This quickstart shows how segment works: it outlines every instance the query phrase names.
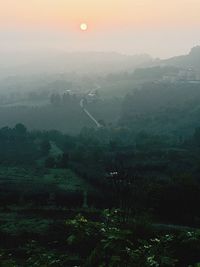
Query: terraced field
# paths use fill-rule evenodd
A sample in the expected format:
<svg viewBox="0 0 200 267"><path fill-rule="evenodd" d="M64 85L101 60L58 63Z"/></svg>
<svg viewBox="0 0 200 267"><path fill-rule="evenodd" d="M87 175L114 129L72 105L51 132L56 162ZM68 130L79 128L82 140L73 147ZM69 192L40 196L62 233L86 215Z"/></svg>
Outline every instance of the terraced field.
<svg viewBox="0 0 200 267"><path fill-rule="evenodd" d="M41 184L46 185L52 185L62 189L62 190L69 191L85 191L83 190L89 191L93 189L90 184L85 181L81 178L77 176L74 172L68 169L52 169L44 170L28 168L18 167L0 167L0 191L3 191L3 188L15 185L15 190L19 185L21 190L23 186L26 191L31 187Z"/></svg>

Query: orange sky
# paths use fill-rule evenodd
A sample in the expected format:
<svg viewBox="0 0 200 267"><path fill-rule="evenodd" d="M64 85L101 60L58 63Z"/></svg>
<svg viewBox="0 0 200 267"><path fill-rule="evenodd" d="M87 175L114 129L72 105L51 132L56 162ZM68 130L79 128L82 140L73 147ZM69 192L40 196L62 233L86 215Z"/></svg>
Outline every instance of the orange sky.
<svg viewBox="0 0 200 267"><path fill-rule="evenodd" d="M79 32L79 24L86 21L89 25L89 30L87 34L96 38L98 34L103 32L112 38L117 38L116 35L119 31L118 39L121 40L120 32L127 31L127 37L129 30L130 36L133 31L143 33L147 36L149 29L154 33L156 31L162 35L163 31L172 29L177 29L177 35L179 31L188 31L189 37L191 34L191 30L195 32L200 26L200 0L0 0L0 30L11 29L19 30L23 29L36 30L45 29L55 31L60 31L68 33L83 34ZM192 43L197 41L194 36ZM158 39L163 39L161 35Z"/></svg>
<svg viewBox="0 0 200 267"><path fill-rule="evenodd" d="M11 25L15 24L26 25L38 25L62 27L71 27L78 22L83 20L87 20L89 24L100 27L111 27L116 25L121 26L126 25L136 27L151 25L168 25L174 23L177 25L187 25L200 24L200 0L1 0L0 5L0 21L2 25Z"/></svg>

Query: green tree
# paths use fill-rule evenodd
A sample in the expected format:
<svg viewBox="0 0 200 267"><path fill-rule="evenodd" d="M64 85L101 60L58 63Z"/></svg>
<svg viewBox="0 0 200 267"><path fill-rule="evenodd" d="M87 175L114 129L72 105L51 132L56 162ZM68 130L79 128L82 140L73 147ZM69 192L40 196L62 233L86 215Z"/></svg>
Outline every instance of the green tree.
<svg viewBox="0 0 200 267"><path fill-rule="evenodd" d="M48 155L51 148L51 144L50 144L49 140L46 139L42 141L40 145L40 149L42 157L43 156L47 156Z"/></svg>

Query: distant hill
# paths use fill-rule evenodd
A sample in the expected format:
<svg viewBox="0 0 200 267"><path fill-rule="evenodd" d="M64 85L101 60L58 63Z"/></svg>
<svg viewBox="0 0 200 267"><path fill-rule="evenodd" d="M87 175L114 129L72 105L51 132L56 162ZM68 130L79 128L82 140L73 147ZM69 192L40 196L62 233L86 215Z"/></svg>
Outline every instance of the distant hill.
<svg viewBox="0 0 200 267"><path fill-rule="evenodd" d="M68 53L62 52L62 53L53 51L52 53L47 52L42 54L40 53L32 55L31 54L22 54L18 55L0 54L1 59L0 66L0 76L15 75L22 75L45 74L65 73L76 72L80 74L97 73L112 73L128 71L133 71L139 67L147 67L152 62L152 58L150 56L145 54L141 55L124 55L119 53L111 52L80 52Z"/></svg>
<svg viewBox="0 0 200 267"><path fill-rule="evenodd" d="M189 83L185 82L177 83L159 83L148 83L143 85L139 90L135 90L131 95L131 93L126 96L122 105L122 110L120 122L121 125L132 129L137 132L144 131L159 134L179 134L182 136L192 134L195 128L199 127L200 107L200 83Z"/></svg>
<svg viewBox="0 0 200 267"><path fill-rule="evenodd" d="M114 52L75 52L71 53L67 52L50 51L36 52L7 53L2 53L0 50L0 56L1 60L0 65L0 78L11 75L24 75L45 74L70 73L75 72L81 74L92 74L96 73L98 74L126 72L132 72L138 68L145 68L157 66L172 66L184 68L192 68L200 71L200 45L195 47L188 53L190 54L178 56L163 60L158 59L154 59L150 56L146 54L136 55L127 55Z"/></svg>
<svg viewBox="0 0 200 267"><path fill-rule="evenodd" d="M195 46L197 47L193 47L190 51L189 54L180 56L173 57L166 60L162 60L161 62L162 64L174 66L186 68L192 68L200 71L200 46Z"/></svg>

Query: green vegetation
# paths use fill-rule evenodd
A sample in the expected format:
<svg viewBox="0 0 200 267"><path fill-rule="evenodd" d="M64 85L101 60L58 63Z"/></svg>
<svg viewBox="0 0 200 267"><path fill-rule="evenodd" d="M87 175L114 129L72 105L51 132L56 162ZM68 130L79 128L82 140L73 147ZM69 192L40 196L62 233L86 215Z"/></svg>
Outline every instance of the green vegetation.
<svg viewBox="0 0 200 267"><path fill-rule="evenodd" d="M199 230L187 230L180 229L160 230L144 217L137 217L131 218L127 221L123 221L124 213L118 209L106 210L102 212L92 210L84 211L85 215L79 214L66 221L59 221L41 220L39 221L35 220L23 221L14 225L10 223L0 229L2 235L9 234L9 240L15 244L20 237L20 244L15 248L0 249L1 266L25 266L36 266L40 267L45 266L80 266L91 267L95 266L142 267L159 266L164 267L181 266L190 266L197 267L199 258L200 246L200 234ZM34 239L27 241L27 237L32 238L37 238L37 241ZM98 216L99 220L89 218ZM48 233L52 233L50 237Z"/></svg>
<svg viewBox="0 0 200 267"><path fill-rule="evenodd" d="M200 193L199 171L200 153L200 131L198 127L183 137L170 134L153 134L146 131L138 132L132 127L109 126L97 129L85 128L76 136L71 136L55 131L28 131L23 124L17 124L14 128L5 127L0 130L0 194L1 207L0 212L0 266L23 267L63 266L108 267L116 266L121 267L148 267L152 266L159 267L196 267L200 262L200 213L199 209Z"/></svg>
<svg viewBox="0 0 200 267"><path fill-rule="evenodd" d="M172 66L154 66L149 68L141 68L133 72L114 73L82 77L74 74L49 78L49 84L42 83L41 91L33 92L30 84L30 93L11 95L1 99L0 116L0 187L0 267L153 267L200 267L200 212L199 208L200 196L200 126L199 122L200 84L198 80L190 80L195 74L194 70L184 70L176 64ZM102 127L94 128L94 124L84 112L85 107L99 122ZM188 59L194 54L195 50L189 56L172 60L177 62ZM8 88L13 83L8 79ZM187 77L182 78L182 71Z"/></svg>

